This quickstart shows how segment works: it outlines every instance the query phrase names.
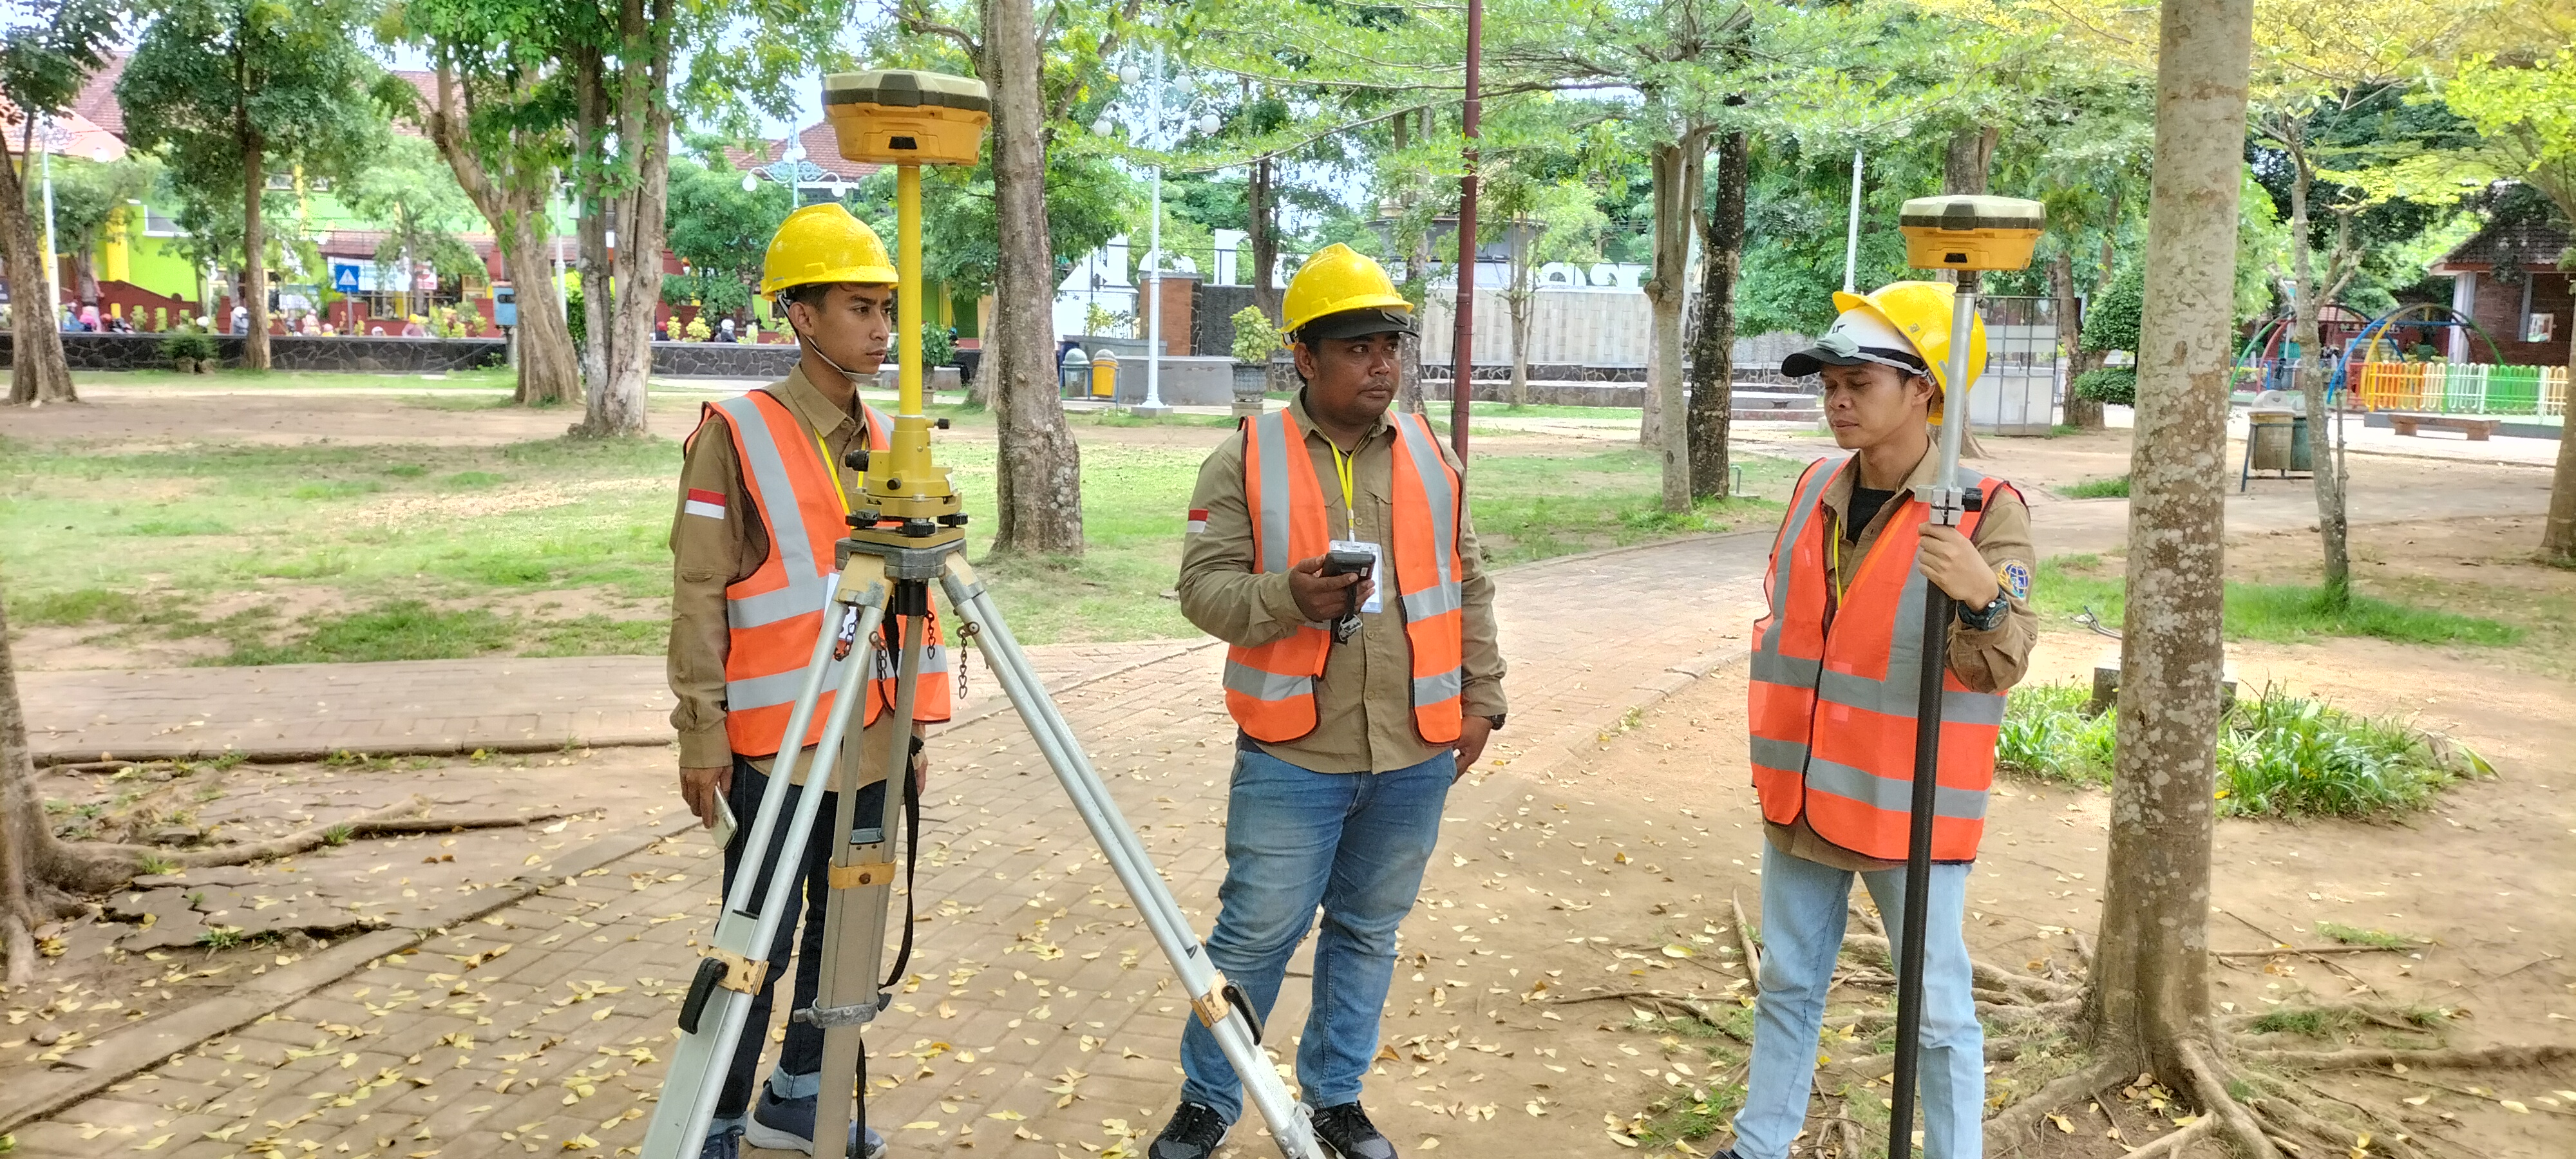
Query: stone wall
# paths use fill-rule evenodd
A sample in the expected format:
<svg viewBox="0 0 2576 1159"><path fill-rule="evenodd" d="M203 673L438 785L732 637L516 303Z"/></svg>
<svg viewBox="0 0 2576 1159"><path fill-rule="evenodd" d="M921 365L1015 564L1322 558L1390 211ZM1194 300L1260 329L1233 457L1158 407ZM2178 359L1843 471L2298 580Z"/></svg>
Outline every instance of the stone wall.
<svg viewBox="0 0 2576 1159"><path fill-rule="evenodd" d="M785 378L800 359L800 347L793 343L762 344L677 342L654 342L653 347L653 374L666 376L716 378L770 381Z"/></svg>
<svg viewBox="0 0 2576 1159"><path fill-rule="evenodd" d="M497 339L458 339L375 337L313 337L290 335L270 337L272 368L285 371L335 371L395 373L438 373L505 364L505 343ZM68 362L74 370L115 371L170 369L170 361L159 352L165 334L69 333L61 335ZM245 337L214 334L224 366L239 366ZM5 363L13 350L13 335L0 330L0 363Z"/></svg>

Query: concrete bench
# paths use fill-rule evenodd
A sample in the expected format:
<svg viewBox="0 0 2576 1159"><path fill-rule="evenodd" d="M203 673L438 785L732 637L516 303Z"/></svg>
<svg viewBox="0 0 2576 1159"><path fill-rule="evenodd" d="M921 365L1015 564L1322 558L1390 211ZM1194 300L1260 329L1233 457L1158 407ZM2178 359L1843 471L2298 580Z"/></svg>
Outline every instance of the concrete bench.
<svg viewBox="0 0 2576 1159"><path fill-rule="evenodd" d="M2403 436L2418 436L2419 427L2426 426L2462 431L2469 441L2487 441L2503 420L2496 418L2450 415L2398 413L2389 416L2392 427L2396 434Z"/></svg>

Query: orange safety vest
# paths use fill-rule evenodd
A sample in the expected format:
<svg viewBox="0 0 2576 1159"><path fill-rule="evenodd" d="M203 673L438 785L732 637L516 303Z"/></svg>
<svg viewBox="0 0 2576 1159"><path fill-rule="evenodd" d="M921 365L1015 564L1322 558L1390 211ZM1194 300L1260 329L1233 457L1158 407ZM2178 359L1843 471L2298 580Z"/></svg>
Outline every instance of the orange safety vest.
<svg viewBox="0 0 2576 1159"><path fill-rule="evenodd" d="M1413 717L1417 733L1428 743L1449 744L1461 736L1463 605L1457 530L1462 512L1462 478L1441 456L1428 421L1418 414L1393 414L1396 431L1392 549L1398 599L1411 657ZM1248 420L1245 429L1245 492L1253 526L1258 571L1286 574L1295 562L1326 554L1329 542L1324 495L1302 432L1284 408ZM1329 625L1309 622L1269 645L1229 648L1223 680L1229 710L1247 736L1273 743L1292 741L1313 731L1319 718L1313 689L1324 670L1332 641Z"/></svg>
<svg viewBox="0 0 2576 1159"><path fill-rule="evenodd" d="M751 504L767 533L770 554L751 576L727 587L726 728L732 751L755 759L778 753L837 578L836 544L845 535L847 507L834 466L825 461L822 446L783 402L762 388L706 405L701 419L722 413L734 440ZM916 694L915 721L944 722L951 714L949 662L934 612ZM891 655L883 632L873 653L876 673L860 727L872 726L896 695L897 656ZM834 660L800 748L817 744L836 696L843 660ZM864 407L871 450L889 449L890 419L872 407Z"/></svg>
<svg viewBox="0 0 2576 1159"><path fill-rule="evenodd" d="M1749 716L1752 776L1766 821L1787 826L1803 815L1819 837L1866 857L1895 862L1907 857L1926 582L1915 568L1920 526L1931 512L1913 496L1904 496L1867 554L1847 574L1847 588L1837 602L1828 590L1826 537L1838 533L1820 513L1831 478L1849 466L1826 470L1821 459L1803 473L1774 546L1765 585L1768 611L1756 622L1750 668ZM1947 863L1973 862L1980 842L2006 696L1971 690L1945 668L1931 859ZM2011 486L1981 476L1972 483L1989 497ZM1965 513L1959 531L1972 537L1981 513Z"/></svg>

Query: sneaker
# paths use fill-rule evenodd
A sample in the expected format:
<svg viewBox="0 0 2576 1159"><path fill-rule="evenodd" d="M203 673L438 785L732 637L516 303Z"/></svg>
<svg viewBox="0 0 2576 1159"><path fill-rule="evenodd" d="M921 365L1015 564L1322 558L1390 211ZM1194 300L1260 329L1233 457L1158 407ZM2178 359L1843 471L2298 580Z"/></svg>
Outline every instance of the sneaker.
<svg viewBox="0 0 2576 1159"><path fill-rule="evenodd" d="M1182 1102L1147 1152L1146 1159L1209 1159L1224 1141L1231 1126L1213 1107L1193 1102Z"/></svg>
<svg viewBox="0 0 2576 1159"><path fill-rule="evenodd" d="M1357 1101L1314 1110L1312 1114L1313 1127L1320 1140L1342 1159L1397 1159L1397 1153L1390 1142L1369 1120Z"/></svg>
<svg viewBox="0 0 2576 1159"><path fill-rule="evenodd" d="M810 1155L814 1152L813 1138L819 1098L815 1096L781 1100L765 1081L760 1088L761 1094L742 1133L744 1141L756 1147L775 1150L791 1150ZM890 1152L887 1142L873 1130L861 1124L853 1124L845 1152L854 1159L883 1159ZM729 1155L707 1159L733 1159Z"/></svg>
<svg viewBox="0 0 2576 1159"><path fill-rule="evenodd" d="M711 1133L703 1143L699 1159L738 1159L739 1145L744 1133L742 1128L737 1127Z"/></svg>

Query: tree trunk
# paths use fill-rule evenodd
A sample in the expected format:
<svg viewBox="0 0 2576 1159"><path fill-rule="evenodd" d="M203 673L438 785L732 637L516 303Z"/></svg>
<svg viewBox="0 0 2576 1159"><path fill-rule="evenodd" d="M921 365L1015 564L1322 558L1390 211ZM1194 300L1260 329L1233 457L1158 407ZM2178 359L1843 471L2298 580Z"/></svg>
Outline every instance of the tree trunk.
<svg viewBox="0 0 2576 1159"><path fill-rule="evenodd" d="M999 524L993 547L1003 553L1075 555L1083 551L1079 451L1066 423L1054 377L1052 311L1055 284L1045 189L1045 124L1039 89L1040 53L1030 0L984 0L985 79L992 87L994 121L991 151L998 233L995 340L987 357L1003 358L995 396L999 452L996 475ZM1256 261L1256 297L1267 280L1268 267Z"/></svg>
<svg viewBox="0 0 2576 1159"><path fill-rule="evenodd" d="M2056 323L2067 365L2066 375L2067 391L2064 403L2064 422L2070 426L2085 429L2099 429L2105 424L2101 402L2077 398L2072 387L2076 379L2091 369L2089 354L2082 346L2080 305L2073 280L2071 251L2062 246L2048 268L2050 285L2055 304Z"/></svg>
<svg viewBox="0 0 2576 1159"><path fill-rule="evenodd" d="M448 163L459 184L491 226L514 288L519 318L515 336L518 344L518 372L515 401L523 405L560 403L582 396L578 366L560 294L552 278L548 255L540 252L540 229L553 183L552 168L536 174L519 172L507 151L489 160L475 149L470 134L472 97L447 67L437 69L434 102L425 114L425 130Z"/></svg>
<svg viewBox="0 0 2576 1159"><path fill-rule="evenodd" d="M622 0L619 20L623 51L615 90L621 170L619 189L607 200L618 237L609 272L616 292L606 331L605 382L587 395L585 419L573 433L586 437L638 437L647 433L645 398L651 367L651 336L664 275L661 260L667 192L668 142L672 114L667 97L672 49L670 0L636 0Z"/></svg>
<svg viewBox="0 0 2576 1159"><path fill-rule="evenodd" d="M1397 406L1406 413L1425 414L1426 405L1422 382L1422 344L1425 337L1418 335L1403 342L1400 358ZM1415 233L1412 254L1407 266L1407 284L1420 288L1426 301L1428 296L1429 273L1434 263L1428 229ZM1404 125L1405 117L1399 116L1394 123ZM1423 311L1417 310L1414 315L1420 320Z"/></svg>
<svg viewBox="0 0 2576 1159"><path fill-rule="evenodd" d="M2292 376L2303 397L2315 446L2312 475L2319 517L2319 531L2323 556L2323 585L2328 601L2339 605L2348 593L2350 575L2347 517L2339 466L2326 441L2330 417L2326 412L2324 376L2313 371L2318 334L2319 286L2309 234L2309 198L2315 170L2306 148L2304 125L2294 118L2284 118L2282 142L2291 162L2292 209L2289 227L2295 302L2292 336L2301 351Z"/></svg>
<svg viewBox="0 0 2576 1159"><path fill-rule="evenodd" d="M2206 929L2211 877L2212 800L2222 671L2223 476L2236 240L2251 35L2252 0L2167 0L2162 10L2145 316L2142 325L2127 568L2128 624L2123 650L2106 893L2086 1003L2086 1026L2100 1064L2127 1074L2147 1070L2207 1103L2228 1098L2219 1083L2182 1083L2186 1074L2208 1076ZM2258 1134L2245 1147L2266 1155L2271 1149Z"/></svg>
<svg viewBox="0 0 2576 1159"><path fill-rule="evenodd" d="M264 144L257 132L244 127L241 134L245 178L243 290L241 301L248 308L248 332L244 340L242 364L246 369L267 370L271 365L266 296L265 241L262 205L264 193Z"/></svg>
<svg viewBox="0 0 2576 1159"><path fill-rule="evenodd" d="M76 299L85 305L95 306L99 304L99 289L95 262L88 249L83 249L66 256L71 264Z"/></svg>
<svg viewBox="0 0 2576 1159"><path fill-rule="evenodd" d="M0 250L5 250L6 272L10 286L21 287L16 310L8 401L13 404L37 404L78 401L51 303L33 312L28 308L42 298L44 247L37 226L26 207L26 192L6 141L0 139Z"/></svg>
<svg viewBox="0 0 2576 1159"><path fill-rule="evenodd" d="M1687 262L1697 203L1704 130L1690 129L1675 143L1656 146L1651 159L1654 207L1653 236L1654 274L1645 287L1650 301L1653 354L1648 393L1646 444L1659 452L1662 482L1661 505L1666 512L1689 511L1692 500L1683 382L1683 315L1687 292Z"/></svg>
<svg viewBox="0 0 2576 1159"><path fill-rule="evenodd" d="M1509 222L1514 240L1509 265L1511 289L1505 296L1511 348L1511 365L1507 401L1514 408L1528 405L1528 373L1527 344L1535 291L1532 285L1531 247L1522 235L1523 222Z"/></svg>
<svg viewBox="0 0 2576 1159"><path fill-rule="evenodd" d="M1718 176L1713 203L1702 234L1703 276L1696 331L1693 337L1688 432L1692 494L1703 497L1726 497L1731 491L1730 451L1732 396L1732 346L1736 333L1734 297L1741 270L1749 179L1749 134L1740 130L1721 136L1717 153Z"/></svg>
<svg viewBox="0 0 2576 1159"><path fill-rule="evenodd" d="M1944 193L1949 194L1986 194L1989 190L1991 161L2000 139L2000 127L1971 125L1956 129L1947 143L1945 152Z"/></svg>
<svg viewBox="0 0 2576 1159"><path fill-rule="evenodd" d="M608 258L609 202L596 153L607 135L606 95L603 90L606 70L602 52L595 46L576 45L573 55L576 106L573 151L575 161L576 231L575 269L583 290L583 338L577 351L584 396L607 389L609 356L614 338L611 316L614 293Z"/></svg>
<svg viewBox="0 0 2576 1159"><path fill-rule="evenodd" d="M2563 565L2576 563L2576 437L2562 433L2555 463L2552 487L2540 555L2547 561ZM2568 375L2571 398L2576 398L2576 342L2571 342ZM2576 405L2569 405L2568 412L2576 412Z"/></svg>
<svg viewBox="0 0 2576 1159"><path fill-rule="evenodd" d="M1254 162L1247 184L1247 244L1251 251L1252 270L1248 277L1254 300L1275 325L1283 322L1281 290L1274 282L1273 275L1278 260L1278 240L1275 225L1275 160L1265 155Z"/></svg>

